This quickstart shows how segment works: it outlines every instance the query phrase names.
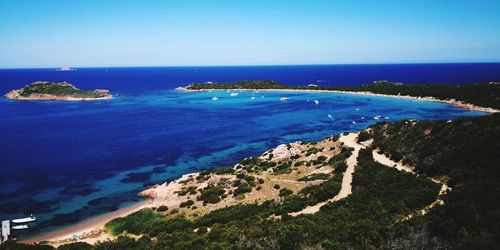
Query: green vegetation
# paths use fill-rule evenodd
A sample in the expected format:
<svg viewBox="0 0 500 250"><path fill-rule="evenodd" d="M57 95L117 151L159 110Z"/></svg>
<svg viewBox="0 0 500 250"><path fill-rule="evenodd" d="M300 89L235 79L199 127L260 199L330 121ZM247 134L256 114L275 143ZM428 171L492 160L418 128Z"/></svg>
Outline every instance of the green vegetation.
<svg viewBox="0 0 500 250"><path fill-rule="evenodd" d="M235 189L233 194L235 197L242 194L247 193L252 191L252 187L247 184L243 184L245 185L240 185L239 187Z"/></svg>
<svg viewBox="0 0 500 250"><path fill-rule="evenodd" d="M158 207L156 211L159 212L164 212L168 210L168 207L163 205L162 205Z"/></svg>
<svg viewBox="0 0 500 250"><path fill-rule="evenodd" d="M298 179L298 181L307 181L322 180L326 180L330 178L330 175L325 173L316 173L309 175Z"/></svg>
<svg viewBox="0 0 500 250"><path fill-rule="evenodd" d="M498 199L500 192L498 186L500 178L499 164L500 160L500 113L482 117L455 120L451 122L441 121L424 121L416 123L409 121L402 121L394 123L381 123L373 126L374 145L379 148L385 153L397 159L402 158L403 162L413 165L419 173L438 178L449 179L448 184L453 190L445 196L445 204L431 211L426 220L433 234L442 237L454 247L459 248L471 248L492 249L500 246L500 224L495 222L500 221L500 203Z"/></svg>
<svg viewBox="0 0 500 250"><path fill-rule="evenodd" d="M280 88L284 85L280 85L278 82L270 80L247 80L243 81L230 83L194 83L189 86L188 85L188 89L194 90L211 89L275 89Z"/></svg>
<svg viewBox="0 0 500 250"><path fill-rule="evenodd" d="M289 189L284 188L279 191L279 196L281 197L285 197L293 194L293 191Z"/></svg>
<svg viewBox="0 0 500 250"><path fill-rule="evenodd" d="M235 170L232 168L218 168L214 170L214 173L218 175L231 175L235 173Z"/></svg>
<svg viewBox="0 0 500 250"><path fill-rule="evenodd" d="M182 208L183 207L188 207L193 205L194 203L194 201L192 200L187 200L187 201L180 203L180 207Z"/></svg>
<svg viewBox="0 0 500 250"><path fill-rule="evenodd" d="M275 175L279 175L284 174L291 173L292 169L291 170L291 165L288 163L283 163L273 168L273 172Z"/></svg>
<svg viewBox="0 0 500 250"><path fill-rule="evenodd" d="M28 97L34 94L46 94L58 96L65 96L77 98L101 98L107 96L108 94L104 92L85 90L81 90L67 83L42 82L37 82L23 88L21 92L20 91L20 96L24 97Z"/></svg>
<svg viewBox="0 0 500 250"><path fill-rule="evenodd" d="M203 204L210 203L214 204L220 202L221 200L221 196L225 193L225 189L224 191L223 187L216 187L210 186L201 191L201 195L196 199L204 202L203 203Z"/></svg>
<svg viewBox="0 0 500 250"><path fill-rule="evenodd" d="M277 201L269 200L260 204L235 205L219 209L191 220L180 218L170 218L151 209L144 209L128 216L111 221L105 226L115 235L127 232L142 236L137 239L121 236L115 240L96 244L92 249L497 249L500 244L500 210L499 167L500 113L488 116L456 120L451 122L439 121L380 123L372 126L370 135L374 140L374 147L389 155L401 158L404 162L414 165L419 175L404 172L374 162L370 148L359 150L358 164L354 173L352 194L346 198L323 206L318 213L293 217L287 214L323 200L327 200L338 193L342 176L336 169L332 177L319 185L307 187L295 194L289 194ZM413 214L435 201L441 186L430 180L428 176L448 181L452 190L442 197L444 205L434 207L428 214L408 219L408 215ZM18 249L22 246L28 249L52 249L51 247L37 245L29 246L13 243L0 245L0 249ZM351 153L349 149L345 149L340 157L329 163L338 165ZM88 245L74 243L60 247L64 249L88 248ZM275 219L272 215L281 215L281 219ZM243 177L241 185L246 185Z"/></svg>
<svg viewBox="0 0 500 250"><path fill-rule="evenodd" d="M190 85L188 88L193 90L210 89L305 89L328 90L363 92L367 91L378 94L419 96L424 97L432 97L440 99L455 99L476 105L485 107L500 108L500 83L491 83L456 85L434 84L416 84L406 85L384 81L377 81L371 84L365 84L361 86L351 87L325 86L312 87L308 86L289 86L280 84L274 81L243 81L232 83L223 83L219 84L215 83L198 83Z"/></svg>
<svg viewBox="0 0 500 250"><path fill-rule="evenodd" d="M357 138L357 142L360 143L366 141L370 139L370 134L366 131L364 130L360 132Z"/></svg>

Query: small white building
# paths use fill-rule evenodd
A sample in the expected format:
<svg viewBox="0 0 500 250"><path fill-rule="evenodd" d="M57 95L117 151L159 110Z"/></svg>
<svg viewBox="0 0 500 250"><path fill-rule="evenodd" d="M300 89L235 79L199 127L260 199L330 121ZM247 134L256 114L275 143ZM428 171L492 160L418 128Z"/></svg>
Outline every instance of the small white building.
<svg viewBox="0 0 500 250"><path fill-rule="evenodd" d="M0 239L0 243L7 241L10 235L10 222L9 220L5 220L3 221L2 222L1 235Z"/></svg>

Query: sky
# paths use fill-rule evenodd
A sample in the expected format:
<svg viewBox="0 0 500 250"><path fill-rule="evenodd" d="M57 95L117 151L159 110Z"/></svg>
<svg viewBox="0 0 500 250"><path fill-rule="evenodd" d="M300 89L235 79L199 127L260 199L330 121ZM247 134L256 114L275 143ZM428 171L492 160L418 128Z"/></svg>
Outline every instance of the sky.
<svg viewBox="0 0 500 250"><path fill-rule="evenodd" d="M81 67L114 66L194 66L249 65L326 64L472 62L500 62L500 0L301 0L198 0L134 0L0 0L0 68L58 67L63 66Z"/></svg>

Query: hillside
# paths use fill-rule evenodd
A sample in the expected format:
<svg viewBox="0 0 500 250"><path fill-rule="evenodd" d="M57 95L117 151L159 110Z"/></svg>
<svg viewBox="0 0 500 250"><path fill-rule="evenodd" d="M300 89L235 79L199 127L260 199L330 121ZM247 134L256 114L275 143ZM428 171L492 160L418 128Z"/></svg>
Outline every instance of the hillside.
<svg viewBox="0 0 500 250"><path fill-rule="evenodd" d="M5 97L9 99L16 100L52 100L75 101L90 100L109 99L113 97L106 90L81 90L70 84L65 82L58 83L50 82L38 81L24 87L20 89L14 90L6 94Z"/></svg>

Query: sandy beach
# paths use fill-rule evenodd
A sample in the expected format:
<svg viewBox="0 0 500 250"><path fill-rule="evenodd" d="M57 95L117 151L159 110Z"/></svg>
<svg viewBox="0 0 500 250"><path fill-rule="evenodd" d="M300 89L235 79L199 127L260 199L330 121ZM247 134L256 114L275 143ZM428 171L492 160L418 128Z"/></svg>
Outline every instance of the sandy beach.
<svg viewBox="0 0 500 250"><path fill-rule="evenodd" d="M185 174L184 176L174 181L156 185L143 191L138 194L150 198L152 202L143 201L120 209L113 212L103 214L70 226L54 231L46 233L21 241L27 243L45 241L54 246L79 241L86 242L92 244L114 238L107 231L104 226L108 222L116 218L125 216L146 207L164 205L170 207L178 207L180 203L188 200L190 196L179 196L177 192L188 186L191 182L199 188L204 188L209 182L218 183L222 177L227 179L236 178L229 176L214 176L204 182L196 184L194 182L198 173ZM281 187L285 187L296 192L307 185L318 184L316 183L306 183L277 178L270 175L268 176L259 176L265 179L266 183L261 190L269 195L262 198L259 192L249 193L245 199L237 201L235 198L229 197L217 204L210 204L206 207L200 204L198 210L189 210L188 215L195 213L203 214L212 210L236 203L247 203L260 202L268 198L279 199L278 192L271 187L279 183ZM427 101L447 103L461 108L486 112L498 112L499 110L489 108L479 107L454 100L441 100L430 97L418 97L394 95L376 94L369 92L359 92L303 89L261 89L257 91L268 92L308 92L331 93L373 96L406 99L417 101ZM348 168L342 181L342 188L339 194L330 200L307 208L291 215L305 214L318 212L321 206L330 201L335 201L347 197L351 192L351 182L357 160L357 153L363 146L355 142L357 134L352 133L347 136L341 136L339 140L346 145L355 149L354 153L347 161ZM282 153L287 155L282 157L288 159L292 154L299 154L307 148L299 143L292 143L290 148L283 144L271 151L275 157L273 161L280 161ZM385 165L392 166L396 165L399 170L410 172L410 169L387 160L385 156L377 154L373 157ZM176 90L192 92L205 91L211 90L192 90L181 87ZM302 175L310 174L309 168L302 167ZM309 161L320 155L313 155L303 159ZM325 148L329 148L331 143L325 140ZM236 89L240 91L256 91L253 89ZM328 152L329 157L338 152ZM214 89L211 91L227 91L222 89ZM260 157L266 159L266 153ZM297 175L292 177L297 180Z"/></svg>
<svg viewBox="0 0 500 250"><path fill-rule="evenodd" d="M398 95L378 94L370 92L362 91L358 92L352 91L328 90L304 89L207 89L197 90L189 89L186 87L177 87L176 90L188 92L196 92L219 91L251 91L274 92L306 92L327 93L348 94L355 95L372 96L405 99L416 101L425 101L445 103L452 105L459 108L476 111L484 112L489 113L493 113L500 112L500 110L489 107L483 107L460 101L453 99L439 99L432 97L418 97L406 95Z"/></svg>
<svg viewBox="0 0 500 250"><path fill-rule="evenodd" d="M55 246L76 241L76 239L73 239L73 235L77 236L78 241L86 242L91 244L112 238L113 237L106 232L104 225L111 220L116 218L125 216L148 206L147 201L142 201L126 207L118 209L118 210L100 215L70 226L55 231L49 232L21 241L24 243L33 243L43 241L48 241L48 243Z"/></svg>

